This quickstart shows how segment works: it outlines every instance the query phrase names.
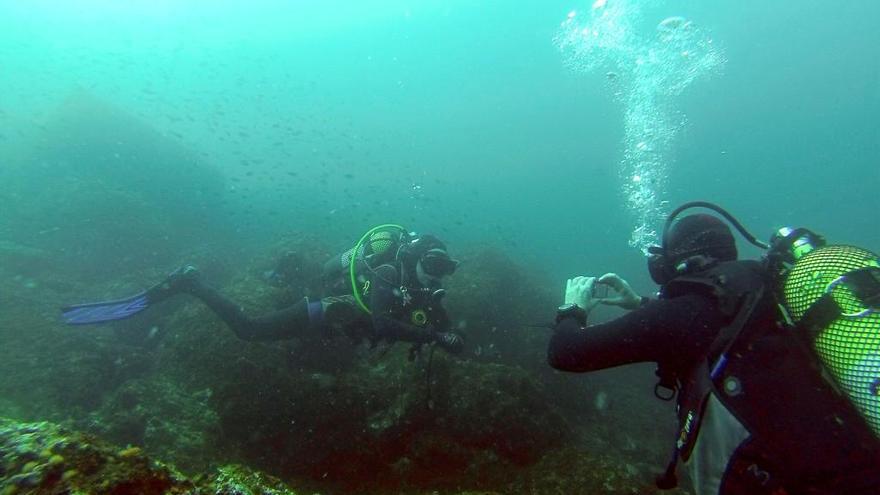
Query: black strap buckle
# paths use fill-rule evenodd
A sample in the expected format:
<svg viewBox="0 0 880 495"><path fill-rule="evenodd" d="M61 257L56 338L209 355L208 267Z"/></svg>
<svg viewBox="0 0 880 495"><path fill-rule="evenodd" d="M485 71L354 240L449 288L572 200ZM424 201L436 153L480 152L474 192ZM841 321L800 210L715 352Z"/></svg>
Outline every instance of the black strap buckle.
<svg viewBox="0 0 880 495"><path fill-rule="evenodd" d="M664 401L671 401L676 397L678 390L678 385L677 376L675 372L665 366L658 364L654 374L658 377L658 381L655 385L654 390L655 397Z"/></svg>

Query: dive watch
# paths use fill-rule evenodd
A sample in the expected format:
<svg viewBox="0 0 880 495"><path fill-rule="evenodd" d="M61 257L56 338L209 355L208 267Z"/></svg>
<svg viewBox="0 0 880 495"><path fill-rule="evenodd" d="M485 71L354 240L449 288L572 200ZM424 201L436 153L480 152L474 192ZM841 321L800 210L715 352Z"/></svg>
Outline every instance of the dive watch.
<svg viewBox="0 0 880 495"><path fill-rule="evenodd" d="M575 303L565 303L557 308L556 324L567 318L575 318L582 327L586 325L587 314L586 311Z"/></svg>

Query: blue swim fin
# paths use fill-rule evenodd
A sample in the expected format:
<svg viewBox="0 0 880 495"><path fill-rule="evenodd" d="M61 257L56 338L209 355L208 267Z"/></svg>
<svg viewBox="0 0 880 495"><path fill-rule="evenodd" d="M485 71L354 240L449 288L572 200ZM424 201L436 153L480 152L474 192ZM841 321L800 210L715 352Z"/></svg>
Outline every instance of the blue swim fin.
<svg viewBox="0 0 880 495"><path fill-rule="evenodd" d="M166 279L150 288L135 295L123 299L66 306L62 308L62 321L69 325L87 325L119 320L128 318L169 297L179 292L182 285L198 276L196 268L190 265L186 265L171 273Z"/></svg>
<svg viewBox="0 0 880 495"><path fill-rule="evenodd" d="M71 325L86 325L118 320L130 317L149 307L150 302L146 290L129 298L117 300L73 305L62 308L62 319L64 323Z"/></svg>

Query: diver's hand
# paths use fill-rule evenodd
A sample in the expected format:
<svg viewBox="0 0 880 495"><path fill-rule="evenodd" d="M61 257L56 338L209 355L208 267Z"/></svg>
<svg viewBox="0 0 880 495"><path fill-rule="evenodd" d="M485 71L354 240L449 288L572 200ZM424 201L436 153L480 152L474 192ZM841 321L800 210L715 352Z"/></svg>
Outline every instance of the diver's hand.
<svg viewBox="0 0 880 495"><path fill-rule="evenodd" d="M464 341L462 337L452 332L445 332L436 334L436 343L447 352L451 354L460 354L464 348Z"/></svg>
<svg viewBox="0 0 880 495"><path fill-rule="evenodd" d="M593 297L593 293L596 281L595 277L579 276L568 280L565 291L565 304L575 304L588 313L592 310L599 301Z"/></svg>
<svg viewBox="0 0 880 495"><path fill-rule="evenodd" d="M617 306L629 310L637 309L642 304L642 297L637 294L626 281L614 273L606 273L597 279L597 283L605 285L609 287L618 294L612 297L597 298L597 301L603 304Z"/></svg>

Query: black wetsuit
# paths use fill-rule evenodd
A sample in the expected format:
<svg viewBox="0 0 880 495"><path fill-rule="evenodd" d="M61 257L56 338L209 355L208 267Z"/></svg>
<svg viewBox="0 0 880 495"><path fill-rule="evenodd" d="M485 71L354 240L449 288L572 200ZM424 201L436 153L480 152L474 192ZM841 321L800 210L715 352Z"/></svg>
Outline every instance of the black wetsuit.
<svg viewBox="0 0 880 495"><path fill-rule="evenodd" d="M574 316L559 320L547 351L550 365L564 371L585 372L638 362L655 362L678 377L681 388L678 397L680 416L694 409L704 425L694 424L694 442L682 459L689 462L697 494L857 494L878 493L880 477L880 447L862 418L827 385L803 351L802 345L778 328L773 297L763 298L752 314L744 337L733 340L729 363L716 377L708 372L715 361L716 337L735 320L740 308L723 308L724 303L711 283L704 284L702 291L697 283L652 301L611 322L583 327ZM758 262L729 262L708 271L704 276L755 288L764 280Z"/></svg>
<svg viewBox="0 0 880 495"><path fill-rule="evenodd" d="M380 266L361 278L369 280L369 289L363 298L371 309L371 316L360 309L352 294L327 296L318 301L310 301L306 297L290 307L259 316L248 316L239 305L197 279L188 284L187 291L201 300L230 327L239 338L249 341L269 341L303 336L308 332L325 336L331 336L342 333L357 341L366 339L374 344L380 340L409 342L418 344L436 342L449 330L449 318L434 291L410 283L401 264L388 263Z"/></svg>

